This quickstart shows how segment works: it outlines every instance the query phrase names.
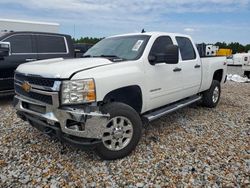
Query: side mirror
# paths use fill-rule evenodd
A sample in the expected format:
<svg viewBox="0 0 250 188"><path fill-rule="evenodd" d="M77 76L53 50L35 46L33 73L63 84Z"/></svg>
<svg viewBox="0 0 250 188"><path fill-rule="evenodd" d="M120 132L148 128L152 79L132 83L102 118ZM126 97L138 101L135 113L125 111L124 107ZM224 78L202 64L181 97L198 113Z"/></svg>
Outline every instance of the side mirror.
<svg viewBox="0 0 250 188"><path fill-rule="evenodd" d="M177 45L168 45L166 48L166 53L164 53L150 54L148 57L148 61L149 61L151 65L159 64L160 63L173 64L177 64L179 61L179 49Z"/></svg>
<svg viewBox="0 0 250 188"><path fill-rule="evenodd" d="M0 42L0 57L5 57L10 55L10 43L8 42Z"/></svg>
<svg viewBox="0 0 250 188"><path fill-rule="evenodd" d="M169 45L168 47L167 45L166 54L166 63L169 64L177 64L179 61L179 47L176 45Z"/></svg>

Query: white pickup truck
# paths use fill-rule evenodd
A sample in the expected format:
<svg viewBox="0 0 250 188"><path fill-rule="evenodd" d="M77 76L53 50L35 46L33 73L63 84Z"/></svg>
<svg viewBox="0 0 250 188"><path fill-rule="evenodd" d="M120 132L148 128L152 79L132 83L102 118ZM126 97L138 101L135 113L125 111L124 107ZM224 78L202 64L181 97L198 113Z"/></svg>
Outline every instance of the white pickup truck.
<svg viewBox="0 0 250 188"><path fill-rule="evenodd" d="M18 67L15 74L15 92L14 105L18 114L23 120L27 120L31 125L48 134L55 135L61 140L80 146L94 148L97 154L103 159L111 160L124 157L131 153L139 142L142 131L142 122L147 121L149 122L178 109L200 100L207 107L216 107L219 101L221 92L221 84L225 82L226 76L226 58L220 57L200 58L195 45L190 37L180 34L157 32L150 32L121 35L105 38L87 51L83 57L78 59L65 59L61 58L45 60L23 64Z"/></svg>

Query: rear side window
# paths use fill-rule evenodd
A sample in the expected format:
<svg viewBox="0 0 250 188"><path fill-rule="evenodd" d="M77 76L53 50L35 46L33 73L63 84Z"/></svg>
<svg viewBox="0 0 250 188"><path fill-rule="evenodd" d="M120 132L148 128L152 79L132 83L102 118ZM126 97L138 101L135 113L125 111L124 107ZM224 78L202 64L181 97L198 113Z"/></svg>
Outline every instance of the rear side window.
<svg viewBox="0 0 250 188"><path fill-rule="evenodd" d="M10 42L11 46L11 53L31 53L33 52L32 47L32 36L30 35L14 35L10 37L3 41L8 42Z"/></svg>
<svg viewBox="0 0 250 188"><path fill-rule="evenodd" d="M173 43L170 37L166 36L160 36L162 37L158 37L155 41L151 49L150 54L151 55L162 54L166 53L167 49L166 51L167 46L173 44Z"/></svg>
<svg viewBox="0 0 250 188"><path fill-rule="evenodd" d="M37 35L37 43L38 53L67 53L64 37L58 36L51 36L41 35Z"/></svg>
<svg viewBox="0 0 250 188"><path fill-rule="evenodd" d="M177 42L179 47L182 59L183 60L191 60L196 58L196 56L194 48L191 41L189 41L191 40L185 37L176 37Z"/></svg>

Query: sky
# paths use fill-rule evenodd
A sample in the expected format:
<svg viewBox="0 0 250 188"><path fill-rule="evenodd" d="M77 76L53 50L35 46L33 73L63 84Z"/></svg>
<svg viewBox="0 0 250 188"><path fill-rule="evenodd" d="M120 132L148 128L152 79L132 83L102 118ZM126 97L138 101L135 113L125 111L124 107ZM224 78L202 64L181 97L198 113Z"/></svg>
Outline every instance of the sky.
<svg viewBox="0 0 250 188"><path fill-rule="evenodd" d="M60 32L68 34L75 38L84 37L104 37L118 34L140 32L143 28L147 31L152 31L175 32L191 35L197 43L203 42L210 43L214 43L218 41L223 42L239 42L243 44L250 44L250 0L156 0L98 0L94 1L88 0L27 0L23 1L17 0L0 0L0 18L5 19L17 19L33 21L55 22L60 24Z"/></svg>

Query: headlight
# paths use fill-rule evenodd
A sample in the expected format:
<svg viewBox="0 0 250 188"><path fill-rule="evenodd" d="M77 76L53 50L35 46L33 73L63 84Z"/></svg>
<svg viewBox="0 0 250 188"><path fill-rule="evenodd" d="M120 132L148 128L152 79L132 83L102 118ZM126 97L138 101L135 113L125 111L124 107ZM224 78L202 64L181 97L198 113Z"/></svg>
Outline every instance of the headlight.
<svg viewBox="0 0 250 188"><path fill-rule="evenodd" d="M95 84L93 79L88 79L84 80L80 80L64 81L62 82L61 93L61 103L64 104L77 104L90 102L94 102L96 99L95 88Z"/></svg>

